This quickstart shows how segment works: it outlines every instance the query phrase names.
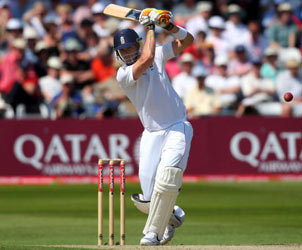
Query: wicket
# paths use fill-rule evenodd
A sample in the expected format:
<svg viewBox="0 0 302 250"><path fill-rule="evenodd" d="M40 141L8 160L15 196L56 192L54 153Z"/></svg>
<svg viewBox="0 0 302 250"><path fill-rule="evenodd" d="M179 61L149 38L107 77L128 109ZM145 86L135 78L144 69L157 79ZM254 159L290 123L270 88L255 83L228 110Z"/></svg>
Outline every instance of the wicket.
<svg viewBox="0 0 302 250"><path fill-rule="evenodd" d="M107 162L109 165L109 244L110 246L114 245L114 168L116 163L119 163L120 169L120 245L125 245L125 160L121 159L100 159L98 163L98 244L99 246L104 244L103 231L103 186L104 188L103 181L103 165Z"/></svg>

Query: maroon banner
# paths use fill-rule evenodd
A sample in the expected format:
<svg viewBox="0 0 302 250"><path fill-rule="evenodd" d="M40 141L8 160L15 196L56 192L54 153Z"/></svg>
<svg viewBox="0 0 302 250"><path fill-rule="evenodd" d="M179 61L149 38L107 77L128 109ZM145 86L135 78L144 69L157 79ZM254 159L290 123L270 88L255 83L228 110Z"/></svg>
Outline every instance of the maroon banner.
<svg viewBox="0 0 302 250"><path fill-rule="evenodd" d="M0 171L0 176L93 176L97 176L97 162L99 158L122 158L126 160L126 175L138 175L138 164L140 137L143 129L138 119L111 119L99 121L91 120L0 120L0 135L1 140L0 153L1 158ZM289 174L302 174L302 119L267 118L259 117L248 117L239 119L232 117L214 117L212 118L203 118L191 121L194 129L194 134L188 166L185 175L266 175ZM108 169L104 169L104 175L108 175Z"/></svg>

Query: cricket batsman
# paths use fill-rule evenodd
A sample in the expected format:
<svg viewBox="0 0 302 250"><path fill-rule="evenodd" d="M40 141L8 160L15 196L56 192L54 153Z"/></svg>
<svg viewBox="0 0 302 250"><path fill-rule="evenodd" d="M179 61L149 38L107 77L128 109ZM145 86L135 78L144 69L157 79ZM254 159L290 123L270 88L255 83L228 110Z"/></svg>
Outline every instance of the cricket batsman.
<svg viewBox="0 0 302 250"><path fill-rule="evenodd" d="M117 80L128 97L135 106L144 128L140 146L139 178L143 194L135 194L131 196L135 205L139 210L148 214L148 218L143 231L144 236L139 243L147 246L165 244L171 240L174 235L175 228L181 226L185 217L184 211L179 207L175 205L182 183L183 174L186 168L193 132L192 126L186 119L186 109L180 98L174 90L165 71L165 62L176 56L193 43L193 36L184 29L173 24L171 20L172 14L168 11L153 9L144 9L140 15L140 23L146 27L146 38L143 46L136 32L130 29L122 29L114 35L114 48L117 56L123 63L117 73ZM174 38L173 42L160 46L155 47L155 24L169 31Z"/></svg>

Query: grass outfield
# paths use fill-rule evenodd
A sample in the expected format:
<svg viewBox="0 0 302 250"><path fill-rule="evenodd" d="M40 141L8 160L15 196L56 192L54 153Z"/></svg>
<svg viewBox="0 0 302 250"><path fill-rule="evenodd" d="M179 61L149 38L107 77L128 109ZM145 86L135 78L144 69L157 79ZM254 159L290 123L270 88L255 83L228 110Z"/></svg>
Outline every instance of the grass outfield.
<svg viewBox="0 0 302 250"><path fill-rule="evenodd" d="M177 230L175 237L170 244L181 245L235 245L244 244L248 245L261 244L302 244L302 182L235 183L205 183L185 183L178 200L178 204L184 208L187 213L185 224ZM0 186L0 249L18 250L41 249L49 249L38 247L29 247L33 245L97 245L97 185L51 185L49 186ZM131 193L138 192L139 188L138 184L127 183L126 216L126 222L127 244L137 245L142 236L141 232L146 219L145 215L136 210L129 197ZM116 195L116 218L118 218L118 201L119 195ZM118 234L119 225L116 220L116 239L118 240ZM106 216L104 228L108 229ZM104 213L108 215L108 209L106 205ZM105 204L108 205L107 196L105 196ZM105 232L105 241L109 240Z"/></svg>

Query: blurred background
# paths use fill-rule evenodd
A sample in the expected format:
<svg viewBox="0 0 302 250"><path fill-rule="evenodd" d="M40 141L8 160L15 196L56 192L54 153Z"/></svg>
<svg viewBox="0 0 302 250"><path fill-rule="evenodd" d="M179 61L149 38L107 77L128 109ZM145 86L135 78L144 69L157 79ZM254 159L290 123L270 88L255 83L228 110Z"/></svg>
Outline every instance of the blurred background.
<svg viewBox="0 0 302 250"><path fill-rule="evenodd" d="M302 13L302 2L297 0L287 1L279 0L237 1L219 0L213 1L177 0L151 1L122 0L110 2L138 9L149 7L171 10L173 14L175 23L185 28L195 36L195 42L183 54L167 63L166 68L173 86L186 105L189 118L197 118L201 116L226 115L241 117L246 115L275 116L301 116L302 87L301 83ZM0 116L7 119L18 118L47 118L56 119L69 117L82 119L89 118L101 119L109 117L136 117L136 112L116 83L115 76L118 66L112 48L112 38L119 29L132 28L143 38L146 32L139 23L123 21L105 16L102 12L109 1L85 0L48 0L44 1L24 0L0 0ZM158 45L171 41L171 37L165 30L157 28L156 32ZM283 102L283 94L288 91L292 92L295 100L289 104Z"/></svg>

